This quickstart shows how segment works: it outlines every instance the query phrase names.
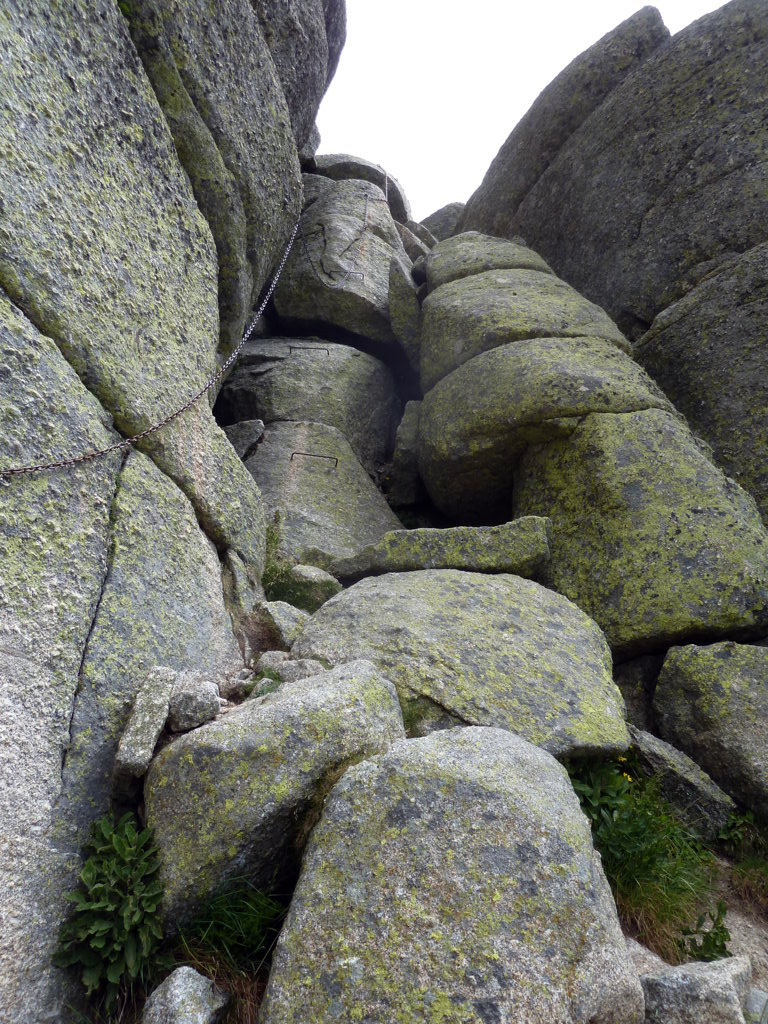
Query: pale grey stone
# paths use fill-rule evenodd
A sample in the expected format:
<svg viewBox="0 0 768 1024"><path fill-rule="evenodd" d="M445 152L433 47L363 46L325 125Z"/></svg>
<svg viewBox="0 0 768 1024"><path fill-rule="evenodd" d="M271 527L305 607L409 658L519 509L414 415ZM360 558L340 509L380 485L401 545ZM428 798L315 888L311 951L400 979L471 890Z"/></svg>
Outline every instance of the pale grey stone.
<svg viewBox="0 0 768 1024"><path fill-rule="evenodd" d="M381 167L366 160L346 154L319 154L315 160L315 166L318 173L337 181L348 179L355 179L369 182L377 186L387 194L393 219L405 225L411 218L410 206L401 185L396 179Z"/></svg>
<svg viewBox="0 0 768 1024"><path fill-rule="evenodd" d="M288 576L288 585L291 589L295 599L294 604L311 613L315 611L327 601L342 590L342 586L336 578L328 572L318 566L297 564L291 567Z"/></svg>
<svg viewBox="0 0 768 1024"><path fill-rule="evenodd" d="M533 270L548 274L552 273L551 269L541 256L529 249L514 242L471 231L454 236L436 244L427 254L425 267L428 291L433 291L444 284L491 270L512 269Z"/></svg>
<svg viewBox="0 0 768 1024"><path fill-rule="evenodd" d="M397 743L388 752L349 769L330 794L307 847L297 888L277 945L261 1012L264 1024L321 1024L352 1019L361 1008L370 1024L424 1020L642 1024L643 993L626 951L611 893L565 770L549 755L515 735L496 729L470 728Z"/></svg>
<svg viewBox="0 0 768 1024"><path fill-rule="evenodd" d="M419 373L420 349L421 307L416 286L410 272L397 257L393 257L390 265L388 298L391 327L413 370Z"/></svg>
<svg viewBox="0 0 768 1024"><path fill-rule="evenodd" d="M168 727L175 732L187 731L198 727L216 717L220 710L219 689L215 682L188 674L183 674L178 678L170 698L168 720Z"/></svg>
<svg viewBox="0 0 768 1024"><path fill-rule="evenodd" d="M217 1024L230 998L209 979L190 967L186 966L177 968L152 992L143 1010L142 1024Z"/></svg>
<svg viewBox="0 0 768 1024"><path fill-rule="evenodd" d="M119 787L130 780L141 778L145 774L153 755L157 741L166 724L172 692L177 683L177 673L172 669L156 666L148 674L137 693L116 753L113 772L113 783Z"/></svg>
<svg viewBox="0 0 768 1024"><path fill-rule="evenodd" d="M668 966L664 960L655 953L637 941L629 937L625 937L626 948L635 969L639 975L657 972L664 969Z"/></svg>
<svg viewBox="0 0 768 1024"><path fill-rule="evenodd" d="M645 998L645 1024L744 1024L743 1008L750 987L751 965L748 956L738 956L710 963L693 962L674 967L666 967L655 972L642 974L640 978Z"/></svg>
<svg viewBox="0 0 768 1024"><path fill-rule="evenodd" d="M397 221L396 226L406 252L410 259L414 261L429 254L430 250L409 228Z"/></svg>
<svg viewBox="0 0 768 1024"><path fill-rule="evenodd" d="M257 650L276 649L288 650L301 629L310 617L308 613L282 600L258 602L251 614L253 632L260 632L263 637L261 645L256 647Z"/></svg>
<svg viewBox="0 0 768 1024"><path fill-rule="evenodd" d="M166 920L176 927L214 891L233 877L245 876L260 889L280 892L292 875L325 793L349 764L382 751L404 735L401 712L393 686L370 663L358 661L300 681L283 684L276 692L248 701L220 718L174 740L154 758L144 785L147 816L162 858L163 907Z"/></svg>
<svg viewBox="0 0 768 1024"><path fill-rule="evenodd" d="M768 993L753 987L749 991L743 1009L746 1024L764 1024L766 1009L768 1006Z"/></svg>
<svg viewBox="0 0 768 1024"><path fill-rule="evenodd" d="M465 203L453 202L437 210L422 220L423 226L439 241L446 239L452 235L457 226L465 208Z"/></svg>
<svg viewBox="0 0 768 1024"><path fill-rule="evenodd" d="M252 455L264 435L265 427L263 420L256 418L245 418L225 426L224 431L240 458L245 461Z"/></svg>
<svg viewBox="0 0 768 1024"><path fill-rule="evenodd" d="M334 665L360 656L372 660L396 686L411 732L423 731L434 718L436 706L456 724L500 726L515 732L559 756L622 751L629 745L621 696L610 676L610 654L604 638L594 622L568 600L530 580L504 574L488 575L446 569L395 573L364 579L323 605L308 622L291 649L293 657L313 657Z"/></svg>

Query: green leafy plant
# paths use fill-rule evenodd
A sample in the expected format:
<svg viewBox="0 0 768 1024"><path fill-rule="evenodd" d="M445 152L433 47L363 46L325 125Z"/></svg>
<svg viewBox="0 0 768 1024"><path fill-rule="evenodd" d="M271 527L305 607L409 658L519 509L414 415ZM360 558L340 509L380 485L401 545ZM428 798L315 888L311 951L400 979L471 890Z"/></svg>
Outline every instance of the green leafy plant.
<svg viewBox="0 0 768 1024"><path fill-rule="evenodd" d="M105 816L95 824L90 842L86 848L87 858L79 876L80 886L66 897L74 906L73 914L61 927L54 962L57 966L77 968L88 997L98 997L107 1011L111 1012L119 997L130 995L136 983L146 986L152 973L166 965L156 951L163 934L158 916L162 887L157 877L160 864L149 829L139 830L134 813L127 813L116 823Z"/></svg>
<svg viewBox="0 0 768 1024"><path fill-rule="evenodd" d="M680 941L680 951L683 958L709 962L732 956L726 945L732 937L724 922L727 909L725 902L720 899L717 904L715 913L710 912L699 915L695 928L682 928L683 937ZM705 921L708 916L711 925L705 929Z"/></svg>
<svg viewBox="0 0 768 1024"><path fill-rule="evenodd" d="M571 767L572 780L583 810L591 822L595 845L601 854L605 873L613 892L622 923L648 946L668 960L681 959L680 938L683 929L699 914L701 907L712 895L715 877L715 859L676 817L660 793L657 780L640 777L632 760L624 758L617 761L581 762Z"/></svg>

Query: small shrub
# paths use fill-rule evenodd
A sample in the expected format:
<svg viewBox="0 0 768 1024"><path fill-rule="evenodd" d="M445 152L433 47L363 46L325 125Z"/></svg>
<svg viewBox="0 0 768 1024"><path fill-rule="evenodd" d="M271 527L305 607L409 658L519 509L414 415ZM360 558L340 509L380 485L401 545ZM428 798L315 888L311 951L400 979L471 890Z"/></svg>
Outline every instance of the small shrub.
<svg viewBox="0 0 768 1024"><path fill-rule="evenodd" d="M657 781L640 779L630 759L614 761L578 763L571 768L572 781L584 811L590 820L595 845L601 854L604 871L612 889L622 923L644 943L668 960L681 960L680 936L684 928L694 920L712 893L715 876L715 859L676 817L668 803L661 797Z"/></svg>
<svg viewBox="0 0 768 1024"><path fill-rule="evenodd" d="M726 947L731 938L730 932L725 924L726 906L725 901L719 900L717 905L715 914L709 913L700 915L694 928L682 928L683 937L680 941L680 953L682 958L709 962L729 957L731 953ZM708 916L711 924L708 928L703 927Z"/></svg>
<svg viewBox="0 0 768 1024"><path fill-rule="evenodd" d="M119 998L131 996L136 984L146 987L155 971L167 965L156 951L162 937L159 915L162 887L156 876L160 866L149 829L139 830L133 813L127 813L116 824L106 816L96 823L89 843L86 847L87 858L79 876L80 886L66 897L75 907L73 914L61 927L54 962L57 966L77 968L88 997L96 997L110 1014Z"/></svg>

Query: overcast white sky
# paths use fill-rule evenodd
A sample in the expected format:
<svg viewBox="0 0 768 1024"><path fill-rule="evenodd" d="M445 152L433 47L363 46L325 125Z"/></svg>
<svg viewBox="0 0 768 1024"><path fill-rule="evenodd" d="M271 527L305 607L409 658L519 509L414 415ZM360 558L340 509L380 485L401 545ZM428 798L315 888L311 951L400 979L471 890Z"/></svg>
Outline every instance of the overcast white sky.
<svg viewBox="0 0 768 1024"><path fill-rule="evenodd" d="M475 0L469 3L446 0L347 0L348 36L337 73L319 110L318 125L322 138L320 152L349 152L380 164L401 181L418 220L451 201L465 201L480 183L487 168L506 137L545 86L577 55L644 5L636 0ZM701 16L722 6L722 0L661 0L656 5L673 34Z"/></svg>

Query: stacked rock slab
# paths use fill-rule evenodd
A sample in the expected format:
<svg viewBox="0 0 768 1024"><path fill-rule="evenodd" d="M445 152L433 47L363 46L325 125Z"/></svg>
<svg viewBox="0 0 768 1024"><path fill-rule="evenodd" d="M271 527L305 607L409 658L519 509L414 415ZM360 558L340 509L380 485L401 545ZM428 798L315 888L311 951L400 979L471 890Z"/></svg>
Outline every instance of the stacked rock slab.
<svg viewBox="0 0 768 1024"><path fill-rule="evenodd" d="M404 191L396 178L379 166L361 158L345 154L321 154L315 158L315 172L336 181L352 179L367 181L379 187L386 194L390 210L395 221L405 226L412 219L410 205Z"/></svg>
<svg viewBox="0 0 768 1024"><path fill-rule="evenodd" d="M643 1000L639 981L627 955L613 902L567 774L551 756L509 733L493 729L463 729L398 743L387 753L350 769L332 792L310 840L290 910L277 945L261 1015L264 1024L301 1024L360 1019L381 1024L397 1021L556 1021L560 1024L642 1024Z"/></svg>
<svg viewBox="0 0 768 1024"><path fill-rule="evenodd" d="M418 733L460 724L495 726L508 729L559 756L622 751L629 742L623 715L623 702L610 674L610 652L597 625L568 600L530 580L505 574L491 575L446 569L393 573L363 580L325 603L308 622L292 647L292 657L320 659L335 665L359 656L371 659L396 686L410 733Z"/></svg>
<svg viewBox="0 0 768 1024"><path fill-rule="evenodd" d="M768 540L752 499L713 465L705 450L648 375L627 354L627 342L606 314L534 261L539 257L519 246L474 235L454 237L436 246L426 263L428 293L421 310L420 357L424 396L419 419L419 462L422 478L435 505L456 520L489 522L513 514L546 516L552 519L552 558L544 580L577 603L601 625L615 653L625 657L699 637L717 638L755 633L768 623ZM515 267L502 270L504 259Z"/></svg>

